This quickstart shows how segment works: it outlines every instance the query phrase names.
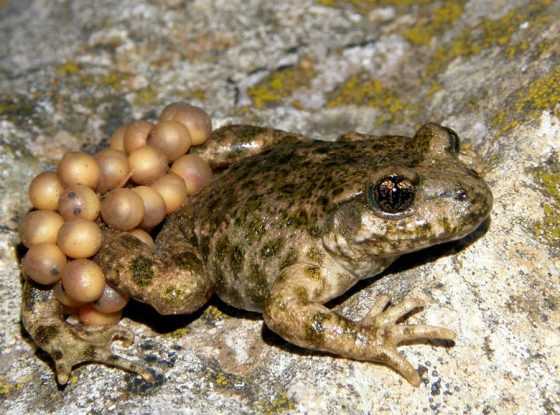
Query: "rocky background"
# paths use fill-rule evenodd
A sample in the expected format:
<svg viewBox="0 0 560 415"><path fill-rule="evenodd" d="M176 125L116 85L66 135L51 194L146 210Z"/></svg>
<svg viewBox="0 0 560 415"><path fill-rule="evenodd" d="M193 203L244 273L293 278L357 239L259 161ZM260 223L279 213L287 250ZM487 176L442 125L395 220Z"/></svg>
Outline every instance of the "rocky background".
<svg viewBox="0 0 560 415"><path fill-rule="evenodd" d="M560 414L560 87L560 2L551 0L449 0L95 0L0 0L0 401L1 413L266 413L311 413L334 414L421 413ZM135 118L154 118L168 102L187 101L206 108L219 126L232 121L272 126L330 140L344 131L411 134L425 121L437 121L457 130L465 145L480 153L496 201L489 226L465 241L432 249L405 259L379 279L362 284L336 307L352 319L363 315L380 292L398 299L409 293L426 297L433 305L414 320L453 328L460 336L452 349L425 344L402 347L403 353L422 371L424 383L416 390L386 367L302 351L264 329L258 316L237 312L216 300L197 315L180 319L161 319L144 306L131 306L124 323L137 333L136 349L118 351L141 358L163 375L155 386L146 385L137 378L114 369L93 365L77 368L69 386L57 388L50 360L34 346L20 325L20 288L17 223L29 207L25 189L34 175L55 165L65 151L80 149L92 151L105 144L113 129Z"/></svg>

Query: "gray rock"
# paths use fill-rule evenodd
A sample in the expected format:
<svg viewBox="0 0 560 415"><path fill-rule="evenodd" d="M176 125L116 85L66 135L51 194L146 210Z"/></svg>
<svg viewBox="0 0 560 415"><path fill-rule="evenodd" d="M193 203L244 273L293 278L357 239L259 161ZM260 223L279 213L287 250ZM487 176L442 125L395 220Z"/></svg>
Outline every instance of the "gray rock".
<svg viewBox="0 0 560 415"><path fill-rule="evenodd" d="M481 1L313 0L102 0L94 2L21 0L0 0L0 323L0 410L4 413L334 413L560 413L560 40L560 2L549 0ZM123 322L137 334L137 350L118 350L144 359L163 375L153 387L117 370L91 364L77 369L71 383L63 389L56 386L50 360L38 352L22 329L19 316L20 290L17 223L29 206L24 190L35 173L53 168L64 152L80 148L95 152L119 125L134 118L155 118L163 106L182 99L205 107L219 125L234 121L267 125L330 139L344 131L410 134L427 119L453 127L481 156L496 200L489 228L468 240L413 255L375 282L364 284L337 308L353 319L364 314L378 293L387 293L397 300L408 293L425 296L433 304L415 320L454 328L460 337L452 349L418 344L401 350L423 372L424 384L415 390L386 367L301 351L262 328L261 320L214 302L196 318L164 319L137 305Z"/></svg>

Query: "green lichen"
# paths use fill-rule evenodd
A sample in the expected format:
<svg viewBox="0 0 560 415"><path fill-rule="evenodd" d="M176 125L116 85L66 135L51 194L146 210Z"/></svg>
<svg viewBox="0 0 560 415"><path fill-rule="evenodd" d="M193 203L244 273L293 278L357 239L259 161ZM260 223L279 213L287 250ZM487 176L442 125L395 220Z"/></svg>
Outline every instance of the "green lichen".
<svg viewBox="0 0 560 415"><path fill-rule="evenodd" d="M552 246L560 247L560 164L555 157L545 168L539 169L534 172L534 177L541 186L545 195L549 200L543 204L543 209L544 217L542 221L535 223L534 230L535 234L543 239Z"/></svg>
<svg viewBox="0 0 560 415"><path fill-rule="evenodd" d="M365 106L379 109L381 114L377 120L378 125L388 122L393 122L403 117L403 112L411 109L410 105L404 102L400 99L396 90L386 87L379 79L371 79L366 73L361 73L352 76L330 94L327 103L327 107L331 108L349 105Z"/></svg>
<svg viewBox="0 0 560 415"><path fill-rule="evenodd" d="M414 25L406 30L403 34L408 41L416 45L428 45L435 36L439 35L451 27L454 22L460 18L464 10L464 1L458 0L447 1L442 5L432 10L428 13L427 17L418 19Z"/></svg>
<svg viewBox="0 0 560 415"><path fill-rule="evenodd" d="M297 89L308 87L316 72L313 63L308 60L304 59L298 65L278 69L253 86L248 89L248 94L251 98L256 108L262 108L276 105L293 94Z"/></svg>

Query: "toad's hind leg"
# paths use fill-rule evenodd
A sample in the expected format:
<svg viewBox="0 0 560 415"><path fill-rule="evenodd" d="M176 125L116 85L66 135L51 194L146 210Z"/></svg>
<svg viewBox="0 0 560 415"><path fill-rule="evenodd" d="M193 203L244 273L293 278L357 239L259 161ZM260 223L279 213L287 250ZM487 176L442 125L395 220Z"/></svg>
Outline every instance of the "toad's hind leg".
<svg viewBox="0 0 560 415"><path fill-rule="evenodd" d="M161 314L167 315L192 313L204 305L213 293L214 285L212 279L206 274L204 265L199 256L194 236L191 241L179 228L180 218L176 220L168 220L157 239L155 251L135 237L126 233L107 232L106 240L95 259L103 270L107 281L118 290L129 295L136 300L149 304Z"/></svg>
<svg viewBox="0 0 560 415"><path fill-rule="evenodd" d="M296 264L283 271L274 284L265 305L264 318L268 327L290 342L305 348L324 351L352 359L382 363L390 367L407 379L413 386L419 386L420 378L416 370L396 349L399 344L429 339L454 341L455 333L445 328L423 325L397 324L397 321L408 315L411 311L424 305L422 301L415 299L409 299L393 307L386 309L389 299L382 296L374 305L366 317L358 322L351 321L326 308L323 304L348 289L352 278L337 274L335 280L329 280L328 275L317 267L310 265Z"/></svg>
<svg viewBox="0 0 560 415"><path fill-rule="evenodd" d="M93 362L102 363L139 374L148 382L154 382L153 375L141 365L116 355L110 350L113 340L121 340L130 345L134 339L132 333L122 327L86 327L71 325L64 320L62 306L53 295L53 290L39 287L29 280L25 280L23 289L22 322L26 330L30 334L37 346L47 352L54 360L58 383L67 384L71 373L72 367L82 363Z"/></svg>
<svg viewBox="0 0 560 415"><path fill-rule="evenodd" d="M131 235L107 230L104 234L104 244L95 259L104 271L107 282L134 298L147 303L163 314L176 314L193 312L206 303L212 292L212 284L203 271L203 267L193 248L176 229L172 223L160 232L160 250L155 251ZM36 344L50 355L55 363L58 382L62 384L67 382L73 366L83 363L95 362L117 367L140 374L146 381L154 381L152 374L141 366L112 353L111 348L112 341L118 338L131 344L133 335L121 327L87 327L70 324L64 320L61 304L56 300L51 289L42 289L27 280L24 284L22 314L23 325L30 334Z"/></svg>

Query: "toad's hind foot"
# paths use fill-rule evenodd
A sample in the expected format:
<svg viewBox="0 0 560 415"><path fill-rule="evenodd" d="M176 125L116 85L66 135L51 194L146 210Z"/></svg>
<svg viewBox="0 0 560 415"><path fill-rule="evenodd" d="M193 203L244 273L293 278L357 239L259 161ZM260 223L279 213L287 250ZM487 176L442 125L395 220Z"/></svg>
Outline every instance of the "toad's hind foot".
<svg viewBox="0 0 560 415"><path fill-rule="evenodd" d="M147 369L138 364L114 354L111 349L113 341L119 340L128 345L133 344L133 336L131 332L121 327L96 327L74 326L63 320L62 307L54 297L51 290L42 289L25 280L23 296L22 319L24 326L39 347L48 353L54 361L58 384L64 384L68 382L73 367L80 364L94 362L116 367L138 374L148 382L154 382L154 377Z"/></svg>
<svg viewBox="0 0 560 415"><path fill-rule="evenodd" d="M147 369L140 365L117 355L112 352L112 345L113 341L121 341L125 344L130 346L133 342L133 336L131 332L126 329L119 327L97 327L93 328L74 326L65 323L63 330L68 332L62 335L57 348L51 354L54 360L58 384L65 384L68 382L72 368L78 364L91 362L100 363L120 368L124 370L138 374L146 381L152 383L155 381L154 377Z"/></svg>

